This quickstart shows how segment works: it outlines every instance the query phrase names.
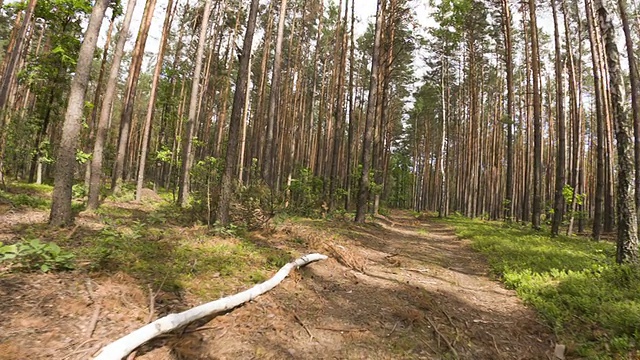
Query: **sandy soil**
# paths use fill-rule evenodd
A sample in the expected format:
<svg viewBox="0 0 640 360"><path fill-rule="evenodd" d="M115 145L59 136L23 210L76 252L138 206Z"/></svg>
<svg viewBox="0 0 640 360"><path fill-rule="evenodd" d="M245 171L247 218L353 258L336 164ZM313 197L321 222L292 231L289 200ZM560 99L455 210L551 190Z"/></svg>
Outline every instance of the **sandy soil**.
<svg viewBox="0 0 640 360"><path fill-rule="evenodd" d="M551 331L514 294L489 277L485 261L447 227L428 219L419 221L402 212L362 226L342 221L326 223L299 221L283 225L273 234L255 234L255 240L269 242L273 246L282 246L282 237L297 237L315 240L296 250L300 252L322 251L331 256L330 260L312 264L296 273L271 292L248 304L208 322L194 325L146 345L134 355L141 359L543 359L551 358L554 339ZM69 273L47 274L0 274L0 359L87 359L103 345L155 318L196 305L205 301L193 295L160 292L154 297L149 296L150 291L123 273L109 276L76 271ZM0 235L8 239L15 224L42 224L47 218L40 212L0 215Z"/></svg>

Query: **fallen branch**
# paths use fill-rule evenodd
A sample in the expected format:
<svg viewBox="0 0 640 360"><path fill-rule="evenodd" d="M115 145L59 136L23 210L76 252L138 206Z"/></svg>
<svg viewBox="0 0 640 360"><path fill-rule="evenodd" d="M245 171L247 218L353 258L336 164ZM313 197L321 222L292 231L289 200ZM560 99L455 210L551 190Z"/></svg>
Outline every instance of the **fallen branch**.
<svg viewBox="0 0 640 360"><path fill-rule="evenodd" d="M433 328L436 334L445 342L447 346L454 356L455 360L459 358L457 352L453 346L447 338L439 331L437 327L429 317L425 317Z"/></svg>
<svg viewBox="0 0 640 360"><path fill-rule="evenodd" d="M266 281L240 293L198 306L178 314L171 314L157 320L119 339L104 347L93 360L108 360L121 359L125 357L141 345L162 334L167 333L205 317L232 309L261 295L274 288L287 277L292 269L301 267L315 261L327 259L327 256L319 254L309 254L283 266L272 278Z"/></svg>
<svg viewBox="0 0 640 360"><path fill-rule="evenodd" d="M298 316L298 315L294 313L294 317L299 323L306 331L312 340L314 337L308 328L304 323Z"/></svg>
<svg viewBox="0 0 640 360"><path fill-rule="evenodd" d="M331 331L340 332L364 332L369 331L368 329L360 328L340 328L328 327L318 326L314 329Z"/></svg>
<svg viewBox="0 0 640 360"><path fill-rule="evenodd" d="M86 332L86 339L91 339L92 336L96 328L99 319L99 315L101 310L101 306L98 304L96 306L93 314Z"/></svg>

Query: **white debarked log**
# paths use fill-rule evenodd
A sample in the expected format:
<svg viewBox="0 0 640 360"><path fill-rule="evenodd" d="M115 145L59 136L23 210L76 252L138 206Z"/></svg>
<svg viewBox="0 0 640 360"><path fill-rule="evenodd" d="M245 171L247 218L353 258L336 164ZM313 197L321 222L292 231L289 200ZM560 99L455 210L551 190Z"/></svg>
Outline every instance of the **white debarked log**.
<svg viewBox="0 0 640 360"><path fill-rule="evenodd" d="M143 344L162 334L167 333L205 317L232 309L251 300L272 289L282 282L294 268L299 268L313 262L327 259L327 256L320 254L311 254L300 257L296 260L285 265L270 279L249 289L237 294L206 303L180 313L168 315L144 326L113 342L102 348L93 360L119 360L127 356L134 350Z"/></svg>

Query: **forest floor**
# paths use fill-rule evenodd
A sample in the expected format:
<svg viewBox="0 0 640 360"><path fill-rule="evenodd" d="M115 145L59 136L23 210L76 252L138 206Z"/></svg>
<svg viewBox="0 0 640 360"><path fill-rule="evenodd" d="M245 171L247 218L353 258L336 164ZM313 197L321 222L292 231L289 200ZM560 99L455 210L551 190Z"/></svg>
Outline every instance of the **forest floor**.
<svg viewBox="0 0 640 360"><path fill-rule="evenodd" d="M261 231L241 233L215 231L199 225L184 225L173 208L153 196L142 203L110 201L96 214L81 213L74 228L49 230L45 208L0 206L0 240L6 244L32 238L54 242L77 255L77 269L65 272L0 272L0 359L87 359L102 346L156 318L240 291L271 276L279 266L304 253L321 252L330 256L329 260L314 263L296 272L270 292L241 307L143 346L134 356L140 359L553 359L554 335L515 295L489 276L484 258L470 248L468 240L460 240L447 225L428 218L417 219L406 212L394 212L361 225L344 220L283 219Z"/></svg>

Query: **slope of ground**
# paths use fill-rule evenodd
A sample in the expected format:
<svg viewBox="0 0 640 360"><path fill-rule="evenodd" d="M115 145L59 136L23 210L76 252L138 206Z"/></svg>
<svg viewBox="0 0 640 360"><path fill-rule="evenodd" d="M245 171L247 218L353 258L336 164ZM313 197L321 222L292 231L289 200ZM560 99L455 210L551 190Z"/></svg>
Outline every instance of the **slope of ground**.
<svg viewBox="0 0 640 360"><path fill-rule="evenodd" d="M0 231L6 243L30 236L57 242L78 254L79 269L65 273L5 273L0 276L0 359L86 359L103 345L157 317L237 292L272 275L278 267L293 257L309 252L324 252L332 258L298 271L273 291L236 310L162 338L138 350L136 357L143 359L549 359L554 338L533 312L522 305L515 295L487 277L487 268L479 256L443 225L429 221L419 221L402 212L362 226L345 221L288 220L267 231L244 234L244 240L218 236L202 226L182 226L152 204L109 203L101 213L80 215L77 227L65 230L48 230L45 211L21 209L0 215Z"/></svg>

